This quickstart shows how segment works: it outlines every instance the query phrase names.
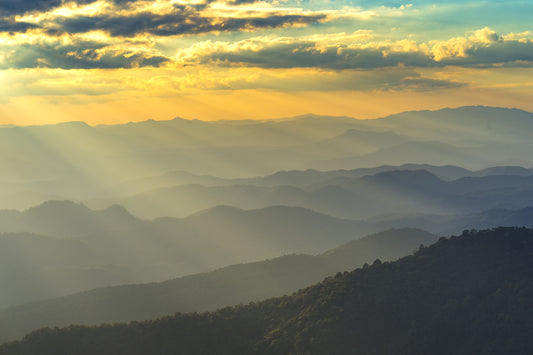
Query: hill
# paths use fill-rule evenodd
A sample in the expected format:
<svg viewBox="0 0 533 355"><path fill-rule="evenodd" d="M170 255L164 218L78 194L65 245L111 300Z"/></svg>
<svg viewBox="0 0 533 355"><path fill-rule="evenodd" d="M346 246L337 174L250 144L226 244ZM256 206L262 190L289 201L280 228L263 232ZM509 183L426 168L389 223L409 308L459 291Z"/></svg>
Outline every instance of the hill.
<svg viewBox="0 0 533 355"><path fill-rule="evenodd" d="M292 295L204 314L182 314L151 321L93 327L72 326L67 328L43 329L27 335L22 341L5 344L0 349L0 354L30 354L34 355L61 354L168 354L180 352L191 354L209 353L226 354L448 354L528 354L533 352L533 342L530 335L533 330L533 263L533 230L521 228L498 228L479 232L466 230L460 237L443 238L436 243L396 262L375 261L372 266L337 275Z"/></svg>
<svg viewBox="0 0 533 355"><path fill-rule="evenodd" d="M71 324L90 324L109 323L148 319L173 314L178 311L183 312L215 310L220 307L261 300L290 293L321 280L340 271L351 270L366 263L370 263L377 258L389 261L410 254L422 244L431 245L438 237L420 230L406 229L386 231L357 240L315 256L301 254L297 255L288 255L265 261L230 266L207 273L192 275L159 283L119 286L99 289L59 298L14 307L0 311L0 342L17 338L32 330L45 326L65 326Z"/></svg>
<svg viewBox="0 0 533 355"><path fill-rule="evenodd" d="M45 298L55 297L98 287L135 282L160 281L189 274L204 272L232 264L255 261L291 253L318 253L374 231L366 223L340 219L321 214L302 208L277 206L256 210L245 210L224 206L219 206L182 219L164 218L149 221L137 219L120 206L115 206L102 210L92 210L83 205L67 201L51 201L22 212L12 211L0 211L0 233L7 233L12 236L9 240L0 238L1 253L6 256L0 263L4 271L0 275L5 275L3 287L9 291L3 292L0 298L0 308ZM32 234L31 241L24 234Z"/></svg>

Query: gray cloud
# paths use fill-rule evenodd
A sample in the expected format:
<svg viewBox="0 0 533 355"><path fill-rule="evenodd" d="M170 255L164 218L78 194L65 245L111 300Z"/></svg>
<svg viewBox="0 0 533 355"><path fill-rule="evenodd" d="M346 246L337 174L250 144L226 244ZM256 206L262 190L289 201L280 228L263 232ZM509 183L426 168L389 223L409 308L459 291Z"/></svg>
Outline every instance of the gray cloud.
<svg viewBox="0 0 533 355"><path fill-rule="evenodd" d="M246 30L276 28L289 25L310 24L326 18L324 14L295 15L271 14L264 17L232 18L223 18L203 16L201 11L208 7L214 0L207 0L204 4L192 5L173 5L171 13L159 14L147 11L139 13L124 14L118 15L114 12L90 16L57 17L39 25L33 25L15 22L14 16L30 12L44 12L58 7L65 3L65 0L0 0L0 15L4 17L0 24L0 32L23 32L30 28L41 26L49 35L72 34L82 33L97 30L105 31L112 36L131 37L140 34L148 34L160 36L199 34L213 32L224 32ZM139 0L108 0L108 2L120 7L125 8ZM229 0L228 4L235 5L256 2L253 0ZM91 3L97 0L75 0L77 4L82 5Z"/></svg>
<svg viewBox="0 0 533 355"><path fill-rule="evenodd" d="M61 6L68 1L62 0L0 0L0 15L20 15L31 12L45 12ZM139 0L108 0L108 2L121 6L127 5L128 4ZM98 0L75 0L67 2L73 2L79 5L84 5L96 2Z"/></svg>
<svg viewBox="0 0 533 355"><path fill-rule="evenodd" d="M35 11L43 11L60 6L62 2L61 0L0 0L0 14L8 15L21 14L28 12Z"/></svg>
<svg viewBox="0 0 533 355"><path fill-rule="evenodd" d="M299 40L289 42L273 43L263 42L253 46L245 45L235 48L228 49L220 47L215 50L200 51L192 56L184 59L184 63L209 64L215 64L221 66L231 66L235 65L270 69L279 68L320 68L337 70L354 69L374 69L400 66L411 67L441 67L450 65L468 67L499 66L533 66L533 42L497 39L490 43L461 43L461 49L464 54L459 55L454 51L452 55L442 58L436 58L431 51L407 49L402 50L394 49L394 44L378 44L363 46L331 45L322 45L318 42Z"/></svg>
<svg viewBox="0 0 533 355"><path fill-rule="evenodd" d="M23 33L28 31L30 29L37 28L39 27L33 24L22 22L17 22L9 18L0 18L0 32L12 32Z"/></svg>
<svg viewBox="0 0 533 355"><path fill-rule="evenodd" d="M266 73L250 78L234 78L230 80L212 80L217 84L209 88L217 90L234 90L263 89L289 92L308 91L376 91L384 92L401 91L419 92L462 87L467 85L459 82L435 79L423 76L415 70L393 68L391 69L361 70L345 70L341 72L321 71L312 73L306 72L298 72L288 73L282 81L274 74Z"/></svg>
<svg viewBox="0 0 533 355"><path fill-rule="evenodd" d="M500 40L490 44L491 45L475 46L466 50L467 57L454 59L448 59L443 61L444 63L449 64L475 66L491 66L495 64L506 64L510 66L517 61L519 66L524 66L525 62L533 62L533 42L507 41Z"/></svg>
<svg viewBox="0 0 533 355"><path fill-rule="evenodd" d="M208 64L217 63L221 66L234 64L265 68L292 68L296 67L305 68L315 67L340 70L347 69L370 69L397 66L401 64L406 66L421 67L431 66L434 62L426 55L419 52L396 52L385 54L381 48L343 48L339 47L315 48L316 44L312 42L298 42L294 43L286 43L267 46L260 50L246 49L238 51L222 51L208 54L199 58L199 63Z"/></svg>
<svg viewBox="0 0 533 355"><path fill-rule="evenodd" d="M438 79L426 78L419 75L414 76L408 77L402 78L402 79L384 86L380 89L383 91L418 91L416 92L432 91L436 89L446 89L464 87L467 85L464 83Z"/></svg>
<svg viewBox="0 0 533 355"><path fill-rule="evenodd" d="M257 29L274 28L289 25L314 23L325 18L325 15L278 15L262 18L227 18L222 21L208 17L202 17L193 7L187 6L179 9L173 14L160 15L147 12L122 17L111 15L105 15L90 17L81 16L57 20L56 25L60 30L69 33L81 33L96 30L102 30L113 36L130 37L140 34L146 33L159 36L185 35L207 33L217 31L227 32L248 29Z"/></svg>
<svg viewBox="0 0 533 355"><path fill-rule="evenodd" d="M148 55L140 52L125 51L109 48L104 44L88 41L77 41L70 45L34 44L25 44L19 45L13 48L6 48L4 63L0 63L0 69L13 68L17 69L42 67L47 68L76 69L107 69L141 67L157 67L169 60L165 57Z"/></svg>

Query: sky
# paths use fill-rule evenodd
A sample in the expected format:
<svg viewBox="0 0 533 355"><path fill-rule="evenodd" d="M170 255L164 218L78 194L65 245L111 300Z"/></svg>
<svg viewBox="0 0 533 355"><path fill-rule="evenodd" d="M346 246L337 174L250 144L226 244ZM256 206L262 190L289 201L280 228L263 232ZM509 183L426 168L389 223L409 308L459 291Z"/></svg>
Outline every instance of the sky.
<svg viewBox="0 0 533 355"><path fill-rule="evenodd" d="M280 118L308 113L374 118L403 111L474 105L512 107L533 111L533 1L419 0L408 1L386 0L265 0L151 0L0 0L0 124L44 124L67 121L84 121L90 124L110 124L151 119L166 120L178 117L207 120Z"/></svg>

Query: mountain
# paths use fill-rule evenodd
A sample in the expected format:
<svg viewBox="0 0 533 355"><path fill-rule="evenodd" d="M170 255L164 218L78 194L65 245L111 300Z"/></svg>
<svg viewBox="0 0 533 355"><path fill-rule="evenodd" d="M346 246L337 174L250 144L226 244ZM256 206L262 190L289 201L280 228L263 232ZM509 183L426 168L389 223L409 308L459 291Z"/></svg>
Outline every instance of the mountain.
<svg viewBox="0 0 533 355"><path fill-rule="evenodd" d="M533 331L533 262L533 230L521 228L498 228L494 230L464 232L460 237L442 238L434 245L422 248L414 255L392 262L375 261L371 266L337 275L292 295L201 314L180 314L150 321L92 327L72 326L65 328L46 328L29 334L20 341L5 344L0 347L0 355L17 354L144 354L199 353L236 354L420 354L528 354L533 352L533 343L528 335Z"/></svg>
<svg viewBox="0 0 533 355"><path fill-rule="evenodd" d="M523 167L517 166L501 166L499 167L492 167L484 169L473 174L472 176L479 176L500 175L504 175L525 176L529 176L533 175L533 169L528 169Z"/></svg>
<svg viewBox="0 0 533 355"><path fill-rule="evenodd" d="M319 171L314 169L279 171L273 174L248 178L223 178L207 175L197 175L182 171L171 171L160 175L125 181L109 189L108 195L119 197L126 197L146 193L152 190L158 190L164 188L176 187L180 185L201 185L207 187L230 185L278 186L292 186L305 189L318 185L322 186L336 180L356 178L388 171L401 170L425 170L444 180L454 180L462 177L473 176L504 175L533 175L533 170L526 169L521 167L494 167L475 172L459 167L450 165L444 166L437 166L426 164L405 164L397 166L387 165L371 168L361 168L349 170L342 169L338 170ZM109 204L109 201L105 202L99 204Z"/></svg>
<svg viewBox="0 0 533 355"><path fill-rule="evenodd" d="M0 235L0 284L3 285L0 295L0 305L4 306L22 303L34 300L54 297L93 288L119 284L135 280L135 276L130 273L126 269L106 262L85 243L78 240L61 239L26 233L9 233Z"/></svg>
<svg viewBox="0 0 533 355"><path fill-rule="evenodd" d="M115 205L99 211L93 211L84 205L68 201L62 201L50 200L39 205L28 209L22 212L10 210L6 210L0 211L0 231L5 232L29 232L61 237L72 237L76 238L88 235L101 233L115 229L125 228L132 229L138 228L142 222L128 212L122 207Z"/></svg>
<svg viewBox="0 0 533 355"><path fill-rule="evenodd" d="M301 208L277 206L247 211L225 206L219 206L182 219L164 218L149 221L137 219L120 206L113 206L103 210L94 211L83 205L67 201L51 201L24 211L0 211L0 233L11 233L10 243L0 238L0 246L7 257L0 264L5 271L0 273L6 277L3 287L9 290L0 297L0 307L51 297L55 297L96 287L135 282L159 281L184 275L207 271L231 264L261 260L291 253L317 253L366 234L375 230L365 223L335 218ZM32 233L31 239L23 234ZM14 270L25 270L19 273ZM22 279L16 276L25 275Z"/></svg>
<svg viewBox="0 0 533 355"><path fill-rule="evenodd" d="M380 119L375 123L374 128L380 127L391 130L398 134L407 134L411 136L423 136L429 140L433 139L442 140L444 136L450 144L470 141L472 145L489 141L500 142L511 142L529 141L527 132L533 129L533 113L515 109L480 106L467 106L455 108L446 108L434 111L413 111L396 114Z"/></svg>
<svg viewBox="0 0 533 355"><path fill-rule="evenodd" d="M366 168L375 166L408 163L461 166L470 169L482 169L497 165L505 166L516 165L530 167L533 144L527 135L533 128L533 114L518 110L484 107L463 107L433 111L409 112L371 120L358 120L352 118L308 115L291 119L263 121L225 121L207 122L178 119L167 121L149 121L119 125L89 126L81 122L26 127L8 126L0 127L0 164L3 168L0 174L0 193L3 208L24 208L51 198L58 198L78 201L107 200L127 194L136 194L154 188L169 187L169 181L175 181L174 185L186 183L217 184L222 180L270 175L277 171L317 169L321 170ZM175 177L154 178L179 169L196 176L196 182L183 174Z"/></svg>
<svg viewBox="0 0 533 355"><path fill-rule="evenodd" d="M313 166L323 170L338 169L348 166L375 166L377 162L382 165L395 165L411 163L422 164L429 162L434 165L460 165L472 169L479 169L489 165L493 165L502 159L502 152L497 149L486 147L481 148L468 146L464 147L455 145L446 142L436 141L411 141L392 146L386 147L369 153L338 158L314 160L312 163ZM482 156L481 150L489 151L494 154Z"/></svg>
<svg viewBox="0 0 533 355"><path fill-rule="evenodd" d="M100 287L136 282L159 281L210 270L237 263L250 262L292 253L318 253L367 234L391 228L417 227L440 235L459 232L465 229L518 225L532 227L533 216L531 208L515 209L493 209L481 212L444 215L421 213L412 215L399 206L395 213L365 220L346 220L332 217L301 208L277 206L248 211L226 206L215 207L185 218L161 218L150 221L138 220L118 205L98 212L71 202L52 201L24 212L0 211L0 233L5 233L0 239L2 258L0 276L5 289L0 298L0 308ZM348 190L330 191L325 194L335 201L342 201ZM490 201L492 195L487 195L485 200Z"/></svg>
<svg viewBox="0 0 533 355"><path fill-rule="evenodd" d="M417 165L407 165L405 170L390 170L388 166L358 171L343 171L321 172L316 171L294 172L281 172L272 176L273 180L290 182L299 178L308 182L315 181L312 185L301 187L285 185L277 186L254 185L246 184L205 186L196 184L192 185L182 185L158 189L122 199L118 202L134 214L146 218L155 218L163 215L182 217L198 211L220 205L229 205L245 209L255 209L278 205L302 207L340 218L355 219L362 219L401 211L405 213L427 213L446 214L473 213L495 208L517 209L530 206L533 196L533 176L517 175L494 175L472 172L471 175L483 175L478 177L463 177L453 180L444 180L426 170L416 170ZM448 176L460 171L452 167L427 167ZM368 171L374 172L373 175L359 176Z"/></svg>
<svg viewBox="0 0 533 355"><path fill-rule="evenodd" d="M148 319L180 312L215 310L220 307L261 300L290 293L321 280L340 271L351 270L379 258L383 260L394 260L410 254L422 244L429 245L436 241L437 237L429 233L413 229L387 230L386 231L357 240L315 256L301 254L297 255L288 255L265 261L230 266L207 273L188 276L159 283L121 286L99 289L55 299L23 305L0 311L0 342L19 337L32 330L45 326L65 326L71 324L95 324Z"/></svg>
<svg viewBox="0 0 533 355"><path fill-rule="evenodd" d="M533 228L533 207L528 207L516 210L502 209L492 209L477 213L451 215L421 214L397 214L380 216L364 220L368 223L379 229L385 229L395 225L398 228L413 226L426 230L438 235L442 235L457 234L464 230L477 229L494 228L500 226L523 226L529 228Z"/></svg>

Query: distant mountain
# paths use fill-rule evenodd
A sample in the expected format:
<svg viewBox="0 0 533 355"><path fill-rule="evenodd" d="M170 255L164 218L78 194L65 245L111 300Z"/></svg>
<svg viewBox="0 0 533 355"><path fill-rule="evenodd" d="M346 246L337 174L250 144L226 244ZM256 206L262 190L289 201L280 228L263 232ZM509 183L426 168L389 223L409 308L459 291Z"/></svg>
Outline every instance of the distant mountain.
<svg viewBox="0 0 533 355"><path fill-rule="evenodd" d="M527 169L520 167L494 167L475 172L459 167L450 165L444 166L437 166L426 164L404 164L402 165L386 165L373 168L361 168L349 170L332 170L322 171L311 169L300 171L296 170L280 171L270 175L247 178L237 178L229 179L206 175L197 175L182 171L172 171L161 175L125 181L118 185L112 187L108 193L112 196L128 196L145 193L151 190L174 187L181 185L200 185L208 187L215 186L234 185L277 186L292 186L306 189L318 185L322 186L331 182L336 184L336 180L348 179L376 174L382 172L398 170L426 170L444 180L454 180L462 177L473 176L504 175L533 175L533 169Z"/></svg>
<svg viewBox="0 0 533 355"><path fill-rule="evenodd" d="M475 177L479 176L501 175L524 176L533 176L533 169L529 169L519 166L501 166L499 167L490 167L474 173L471 175L465 175Z"/></svg>
<svg viewBox="0 0 533 355"><path fill-rule="evenodd" d="M407 142L412 140L412 138L408 136L402 136L390 131L379 131L352 129L350 129L337 136L317 142L308 148L310 150L318 149L320 151L328 151L335 152L341 156L352 155L356 154L361 155L370 153L375 151Z"/></svg>
<svg viewBox="0 0 533 355"><path fill-rule="evenodd" d="M372 191L367 181L362 189L371 192L368 200L360 199L361 207L371 211L382 202L394 207L394 214L358 221L338 219L301 208L280 206L248 211L230 207L219 206L183 219L163 218L150 221L139 220L118 205L98 212L68 201L51 201L23 212L11 211L0 211L0 232L12 234L1 244L3 259L1 263L5 290L0 298L0 307L51 297L59 296L100 286L161 280L209 270L231 264L259 260L289 253L317 253L369 233L396 227L417 227L439 234L460 232L464 229L492 227L500 225L521 225L532 226L533 216L530 210L493 209L485 212L445 215L408 214L407 205L395 202L383 181L390 183L390 177L383 176L377 179L381 195ZM317 201L336 203L338 209L346 208L346 198L352 196L349 190L330 187L319 190L315 196ZM408 184L404 187L394 186L410 200L419 200L415 185L425 186L409 176L425 176L429 174L415 171L405 173L406 179L391 179ZM480 201L480 207L490 206L492 195L481 192L487 202ZM444 192L447 183L431 177ZM482 183L469 183L465 186L479 186L484 187ZM529 196L517 193L527 203ZM393 172L393 177L404 173Z"/></svg>
<svg viewBox="0 0 533 355"><path fill-rule="evenodd" d="M121 283L158 281L194 273L203 272L231 264L260 260L290 253L317 253L366 234L375 230L365 223L335 218L305 209L279 206L247 211L225 206L219 206L182 219L164 218L148 221L138 219L119 206L113 206L104 210L94 211L83 205L67 201L50 201L23 212L11 211L0 211L0 233L12 233L10 239L0 239L1 252L7 256L0 263L7 282L2 285L9 290L0 297L0 307L81 291L96 287ZM31 236L19 233L34 233Z"/></svg>
<svg viewBox="0 0 533 355"><path fill-rule="evenodd" d="M178 217L186 216L197 211L220 205L229 205L245 209L255 209L278 205L302 207L340 218L361 219L387 214L402 213L428 213L445 214L472 213L494 208L519 209L530 205L533 200L533 176L517 175L490 175L490 172L471 172L471 175L482 175L478 177L464 177L449 181L443 180L426 170L413 170L418 165L406 165L407 170L390 170L388 166L372 169L363 169L355 171L343 171L321 172L315 171L293 172L281 172L270 177L274 181L289 181L300 179L314 184L304 187L284 185L276 186L252 185L248 184L207 186L199 185L182 185L152 190L144 193L122 199L120 203L133 213L144 218L155 218L163 215ZM449 176L459 173L460 169L447 166L441 167L426 166L431 170ZM359 176L365 172L373 172L374 175Z"/></svg>
<svg viewBox="0 0 533 355"><path fill-rule="evenodd" d="M484 156L480 154L480 148L462 147L439 141L411 141L380 149L366 154L325 160L315 160L312 165L324 170L336 169L340 169L347 166L375 166L377 162L383 165L397 165L409 163L422 164L429 162L434 165L459 165L474 169L479 169L495 163L499 161L502 153L500 151L496 156L492 155ZM486 152L488 148L484 148Z"/></svg>
<svg viewBox="0 0 533 355"><path fill-rule="evenodd" d="M396 262L375 261L372 266L343 273L291 295L262 302L200 314L181 314L150 321L92 327L71 326L67 328L42 329L26 336L22 341L5 344L0 348L1 355L20 354L44 355L51 354L160 354L183 353L252 354L427 354L528 354L533 352L533 345L529 336L533 330L533 264L530 259L533 252L533 229L499 228L477 232L465 232L460 237L442 238L438 242Z"/></svg>
<svg viewBox="0 0 533 355"><path fill-rule="evenodd" d="M178 119L167 121L149 121L120 125L104 125L92 127L80 122L41 126L20 127L6 126L0 127L0 140L7 149L0 150L0 196L4 208L23 208L52 197L80 201L109 199L163 187L186 183L217 184L225 182L212 177L218 176L227 179L270 175L277 171L317 169L321 170L362 168L409 163L462 166L471 169L482 169L498 165L532 166L531 153L533 146L528 134L533 128L533 114L518 110L484 107L465 107L433 111L408 112L383 118L368 120L359 120L351 118L307 115L291 119L264 121L225 121L207 122ZM156 178L168 172L177 170L189 172L195 176L196 182L184 172L181 176Z"/></svg>
<svg viewBox="0 0 533 355"><path fill-rule="evenodd" d="M360 239L316 256L304 255L289 255L265 261L230 266L207 273L188 276L159 283L123 286L100 289L51 300L43 301L11 308L0 312L0 342L15 338L42 326L65 326L71 324L94 324L147 319L173 314L178 311L183 312L213 310L225 306L256 301L293 292L301 288L317 282L339 271L351 270L372 262L378 258L382 260L394 260L410 254L422 244L429 245L436 241L437 237L421 230L408 229L386 231Z"/></svg>
<svg viewBox="0 0 533 355"><path fill-rule="evenodd" d="M128 213L125 209L117 205L98 211L93 211L84 205L68 201L59 201L51 200L22 212L9 210L0 211L0 232L29 232L48 235L52 236L76 238L89 235L122 228L134 229L139 227L142 222L132 215Z"/></svg>
<svg viewBox="0 0 533 355"><path fill-rule="evenodd" d="M515 109L480 106L466 106L457 108L446 108L434 111L415 111L396 114L377 120L374 126L392 130L398 134L407 134L411 136L424 136L427 140L436 139L441 140L445 136L449 143L470 142L474 144L490 141L509 142L529 141L527 132L533 130L533 113Z"/></svg>
<svg viewBox="0 0 533 355"><path fill-rule="evenodd" d="M385 229L394 226L400 228L409 226L423 229L439 235L457 234L464 230L476 229L493 228L500 226L523 226L529 228L533 228L533 207L528 207L516 210L502 209L493 209L477 213L450 215L410 214L400 214L381 216L365 220L365 221L377 228Z"/></svg>
<svg viewBox="0 0 533 355"><path fill-rule="evenodd" d="M2 287L0 294L0 306L13 305L45 298L49 298L98 287L113 285L135 280L135 276L130 273L125 269L106 262L86 244L78 240L61 239L26 233L12 233L8 234L0 234L0 283Z"/></svg>

